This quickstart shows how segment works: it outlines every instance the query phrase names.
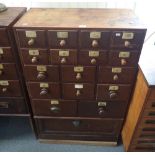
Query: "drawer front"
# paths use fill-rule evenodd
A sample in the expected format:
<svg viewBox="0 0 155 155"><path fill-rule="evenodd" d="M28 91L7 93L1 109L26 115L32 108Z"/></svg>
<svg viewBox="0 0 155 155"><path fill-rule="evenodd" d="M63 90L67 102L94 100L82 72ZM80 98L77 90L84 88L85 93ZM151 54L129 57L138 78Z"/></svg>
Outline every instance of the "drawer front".
<svg viewBox="0 0 155 155"><path fill-rule="evenodd" d="M141 49L142 45L144 40L145 34L144 32L126 31L116 31L112 33L111 43L111 47L114 48L120 48L135 49Z"/></svg>
<svg viewBox="0 0 155 155"><path fill-rule="evenodd" d="M0 28L0 46L2 47L5 46L3 47L9 46L9 40L7 32L5 28Z"/></svg>
<svg viewBox="0 0 155 155"><path fill-rule="evenodd" d="M64 49L68 48L72 49L73 48L77 48L77 31L73 30L52 30L48 31L49 46L52 48L57 48Z"/></svg>
<svg viewBox="0 0 155 155"><path fill-rule="evenodd" d="M155 99L153 100L148 100L145 106L146 109L151 109L155 111Z"/></svg>
<svg viewBox="0 0 155 155"><path fill-rule="evenodd" d="M79 84L69 83L67 84L62 84L62 92L63 98L68 99L94 99L94 85L92 84Z"/></svg>
<svg viewBox="0 0 155 155"><path fill-rule="evenodd" d="M125 115L127 104L127 102L119 101L97 101L99 102L95 101L80 101L78 104L78 116L81 117L95 117L112 118L123 118Z"/></svg>
<svg viewBox="0 0 155 155"><path fill-rule="evenodd" d="M18 78L16 70L16 68L15 64L0 64L0 80L17 80Z"/></svg>
<svg viewBox="0 0 155 155"><path fill-rule="evenodd" d="M92 66L62 66L61 69L61 73L62 77L61 77L63 82L95 82L95 78L96 68Z"/></svg>
<svg viewBox="0 0 155 155"><path fill-rule="evenodd" d="M43 64L48 65L49 63L49 52L45 49L20 49L21 54L22 58L24 64L37 64L35 65Z"/></svg>
<svg viewBox="0 0 155 155"><path fill-rule="evenodd" d="M42 119L36 119L36 121L38 128L40 131L41 132L47 133L58 132L81 132L94 133L98 132L99 133L116 134L118 134L121 128L122 122L122 120L115 120L109 119L105 120L91 119L77 119L79 118L71 119L56 119L52 118L46 119L40 118Z"/></svg>
<svg viewBox="0 0 155 155"><path fill-rule="evenodd" d="M78 63L82 65L104 65L106 64L108 59L107 58L107 51L97 51L89 50L91 51L85 50L81 50L78 54Z"/></svg>
<svg viewBox="0 0 155 155"><path fill-rule="evenodd" d="M43 30L17 30L18 39L20 46L21 47L36 48L42 48L46 47L46 42L47 42L45 38L45 31Z"/></svg>
<svg viewBox="0 0 155 155"><path fill-rule="evenodd" d="M137 66L139 58L140 52L135 50L136 51L125 51L121 50L123 51L119 51L115 50L117 51L110 51L109 54L109 65L116 66L123 66L121 67L126 66L130 66L132 67Z"/></svg>
<svg viewBox="0 0 155 155"><path fill-rule="evenodd" d="M32 82L28 82L27 84L29 95L32 98L46 99L55 98L59 98L60 96L60 87L59 83L44 83Z"/></svg>
<svg viewBox="0 0 155 155"><path fill-rule="evenodd" d="M24 99L18 99L10 98L12 99L6 98L1 98L0 105L0 115L3 114L27 114L28 112L28 110L26 106L25 101Z"/></svg>
<svg viewBox="0 0 155 155"><path fill-rule="evenodd" d="M50 81L55 82L59 81L59 73L58 66L54 66L50 65L46 66L38 65L39 66L33 65L25 65L24 67L24 71L26 80L33 81Z"/></svg>
<svg viewBox="0 0 155 155"><path fill-rule="evenodd" d="M11 62L14 62L14 58L10 47L7 47L5 48L4 46L3 48L0 47L0 61L1 63L11 63ZM0 45L1 46L1 45Z"/></svg>
<svg viewBox="0 0 155 155"><path fill-rule="evenodd" d="M76 116L77 106L77 105L76 101L68 100L39 100L35 99L33 100L32 101L32 106L34 115L45 116Z"/></svg>
<svg viewBox="0 0 155 155"><path fill-rule="evenodd" d="M97 87L97 99L100 100L115 100L128 101L129 97L130 97L131 89L131 85L127 85L123 84L125 85L121 84L117 85L101 84L98 84Z"/></svg>
<svg viewBox="0 0 155 155"><path fill-rule="evenodd" d="M134 82L135 76L137 72L137 68L127 67L122 68L124 67L119 68L121 67L101 67L100 65L99 69L98 78L98 82L101 83L117 83L126 84L130 83L129 84Z"/></svg>
<svg viewBox="0 0 155 155"><path fill-rule="evenodd" d="M22 95L19 81L4 81L0 80L0 97L17 97Z"/></svg>
<svg viewBox="0 0 155 155"><path fill-rule="evenodd" d="M74 49L70 50L66 49L68 50L52 50L51 48L50 53L50 57L52 65L53 64L59 65L60 64L64 65L62 64L69 65L73 65L77 64L77 50L72 50Z"/></svg>
<svg viewBox="0 0 155 155"><path fill-rule="evenodd" d="M86 49L90 48L95 49L105 49L109 47L110 36L110 32L106 31L92 31L82 30L80 33L80 47Z"/></svg>
<svg viewBox="0 0 155 155"><path fill-rule="evenodd" d="M155 100L155 88L154 88L150 90L152 91L151 92L149 98L151 100Z"/></svg>

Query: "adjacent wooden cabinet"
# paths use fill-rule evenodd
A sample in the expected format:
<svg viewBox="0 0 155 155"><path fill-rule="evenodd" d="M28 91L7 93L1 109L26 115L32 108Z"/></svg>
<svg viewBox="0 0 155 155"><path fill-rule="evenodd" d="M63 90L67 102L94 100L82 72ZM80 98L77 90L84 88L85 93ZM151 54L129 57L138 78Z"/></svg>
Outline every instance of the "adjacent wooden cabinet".
<svg viewBox="0 0 155 155"><path fill-rule="evenodd" d="M145 45L143 49L139 64L139 70L140 68L138 75L135 88L127 116L122 132L122 136L124 147L126 151L139 151L137 152L145 151L154 152L155 150L155 63L154 59L155 57L154 36L152 36Z"/></svg>
<svg viewBox="0 0 155 155"><path fill-rule="evenodd" d="M6 10L7 11L1 12L0 13L0 116L30 116L27 102L28 100L26 90L24 83L21 65L19 58L16 44L14 36L12 27L22 15L26 12L26 8L16 8L11 7Z"/></svg>
<svg viewBox="0 0 155 155"><path fill-rule="evenodd" d="M137 66L146 31L146 30L131 10L111 9L30 9L14 26L14 32L18 46L18 50L31 103L33 111L33 116L35 120L35 125L38 139L43 140L72 140L95 141L116 144L118 140L129 101L136 77L138 68Z"/></svg>

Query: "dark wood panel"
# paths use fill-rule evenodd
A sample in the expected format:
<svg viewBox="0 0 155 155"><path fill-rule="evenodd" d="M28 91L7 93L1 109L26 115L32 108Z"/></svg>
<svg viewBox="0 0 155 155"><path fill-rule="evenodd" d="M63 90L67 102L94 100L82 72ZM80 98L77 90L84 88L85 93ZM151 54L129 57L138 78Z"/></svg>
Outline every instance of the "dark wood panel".
<svg viewBox="0 0 155 155"><path fill-rule="evenodd" d="M8 37L8 33L6 29L7 28L0 28L0 37L1 35L0 40L0 46L2 47L6 47L10 45L9 38Z"/></svg>

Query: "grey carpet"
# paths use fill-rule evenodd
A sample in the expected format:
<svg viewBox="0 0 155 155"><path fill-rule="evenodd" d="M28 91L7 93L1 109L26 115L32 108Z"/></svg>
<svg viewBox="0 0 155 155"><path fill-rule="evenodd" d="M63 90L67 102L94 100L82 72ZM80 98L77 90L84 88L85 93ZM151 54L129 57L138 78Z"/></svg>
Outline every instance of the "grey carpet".
<svg viewBox="0 0 155 155"><path fill-rule="evenodd" d="M32 131L29 122L29 120L25 118L14 118L0 117L0 152L59 152L57 151L62 152L122 152L123 150L123 146L121 145L115 147L111 147L86 145L78 145L72 144L74 145L62 144L49 144L39 143L36 139L33 132Z"/></svg>

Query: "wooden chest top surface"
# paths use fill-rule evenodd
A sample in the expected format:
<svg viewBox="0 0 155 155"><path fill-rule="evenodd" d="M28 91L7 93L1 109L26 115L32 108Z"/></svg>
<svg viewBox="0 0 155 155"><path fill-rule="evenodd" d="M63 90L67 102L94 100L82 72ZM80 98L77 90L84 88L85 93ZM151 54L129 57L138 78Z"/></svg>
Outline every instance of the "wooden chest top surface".
<svg viewBox="0 0 155 155"><path fill-rule="evenodd" d="M18 19L19 15L23 13L26 9L26 8L11 7L9 8L5 11L0 13L0 26L8 26L13 23L15 19Z"/></svg>
<svg viewBox="0 0 155 155"><path fill-rule="evenodd" d="M36 8L34 9L30 9L15 25L15 27L38 27L65 28L120 28L143 29L144 27L140 21L135 15L132 10L122 9L40 9Z"/></svg>

